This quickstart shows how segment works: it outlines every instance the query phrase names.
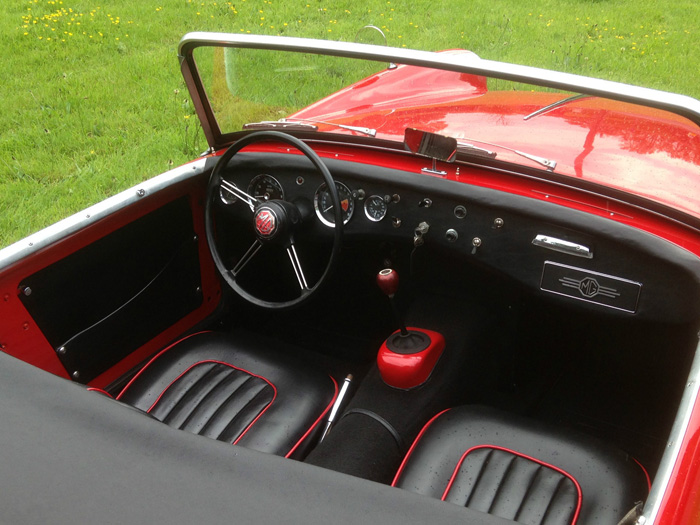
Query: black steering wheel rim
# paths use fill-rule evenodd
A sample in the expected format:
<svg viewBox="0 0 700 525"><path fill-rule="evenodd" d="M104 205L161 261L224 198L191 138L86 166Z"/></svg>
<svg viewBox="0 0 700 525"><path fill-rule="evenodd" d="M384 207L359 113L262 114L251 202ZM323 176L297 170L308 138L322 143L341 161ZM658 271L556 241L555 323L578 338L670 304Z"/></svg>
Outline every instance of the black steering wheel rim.
<svg viewBox="0 0 700 525"><path fill-rule="evenodd" d="M245 136L230 146L218 160L213 170L208 183L205 211L205 229L210 253L217 269L224 281L234 292L245 300L259 307L270 309L284 309L297 306L307 301L327 280L336 266L342 244L343 224L340 200L335 182L329 170L315 151L299 139L291 135L276 131L258 131ZM217 247L213 216L215 203L219 196L222 174L233 157L244 148L254 143L263 141L283 142L295 148L301 152L310 160L317 171L323 176L332 200L335 220L333 240L333 245L324 270L313 286L301 287L299 297L290 300L272 301L255 296L243 288L237 281L231 269L226 267ZM294 259L290 262L297 272ZM261 206L257 205L256 210Z"/></svg>

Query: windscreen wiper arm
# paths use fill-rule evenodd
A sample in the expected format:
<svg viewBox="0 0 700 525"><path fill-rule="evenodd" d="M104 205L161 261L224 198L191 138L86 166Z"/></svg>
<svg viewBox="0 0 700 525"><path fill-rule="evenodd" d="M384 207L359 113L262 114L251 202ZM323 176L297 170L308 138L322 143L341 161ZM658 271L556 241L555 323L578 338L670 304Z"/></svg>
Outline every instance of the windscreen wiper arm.
<svg viewBox="0 0 700 525"><path fill-rule="evenodd" d="M585 98L591 98L593 95L580 94L569 97L558 101L544 107L534 112L523 117L523 120L528 120L534 117L548 112L556 108L577 100Z"/></svg>
<svg viewBox="0 0 700 525"><path fill-rule="evenodd" d="M477 139L467 138L466 140L489 146L503 149L530 160L545 167L550 171L553 171L557 165L556 161L534 155L501 145L479 140ZM475 146L467 142L461 141L457 141L458 149L460 152L475 154L492 158L496 158L497 154L496 152Z"/></svg>
<svg viewBox="0 0 700 525"><path fill-rule="evenodd" d="M318 127L314 125L294 122L276 121L259 121L261 122L248 123L243 126L243 130L278 130L276 129L292 131L317 131Z"/></svg>
<svg viewBox="0 0 700 525"><path fill-rule="evenodd" d="M244 124L243 129L281 129L301 131L317 131L319 127L314 124L321 124L340 128L367 135L371 137L375 137L377 132L375 129L364 127L354 126L312 119L288 117L273 121L264 121Z"/></svg>
<svg viewBox="0 0 700 525"><path fill-rule="evenodd" d="M311 123L320 124L338 127L344 129L364 134L371 137L375 137L377 132L376 129L369 128L342 124L312 119L304 118L289 117L280 119L281 122L291 122L289 121L300 123Z"/></svg>

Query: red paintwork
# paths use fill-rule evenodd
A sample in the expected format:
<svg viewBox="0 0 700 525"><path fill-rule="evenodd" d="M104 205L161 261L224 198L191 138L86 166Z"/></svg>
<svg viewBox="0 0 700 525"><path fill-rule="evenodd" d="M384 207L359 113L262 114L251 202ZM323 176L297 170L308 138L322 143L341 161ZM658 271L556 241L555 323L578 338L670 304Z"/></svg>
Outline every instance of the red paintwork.
<svg viewBox="0 0 700 525"><path fill-rule="evenodd" d="M56 262L140 217L183 195L189 195L194 217L194 228L201 241L199 245L199 256L202 275L202 288L204 300L202 306L182 319L106 372L90 382L90 386L102 388L123 375L150 355L212 313L220 299L220 287L206 243L206 236L204 228L203 193L204 184L195 179L145 198L141 201L79 231L44 250L35 253L3 271L0 282L0 315L7 330L3 332L0 350L47 371L63 377L68 377L53 348L43 335L19 299L19 286L24 278Z"/></svg>
<svg viewBox="0 0 700 525"><path fill-rule="evenodd" d="M468 141L478 139L557 161L556 172L630 192L700 217L700 128L686 119L660 110L604 99L590 98L574 101L526 121L522 117L568 96L562 94L520 91L486 91L483 77L443 71L439 72L411 66L400 67L382 72L335 94L294 114L297 118L306 118L374 128L379 138L402 141L405 128L414 127ZM533 162L498 147L483 146L498 152L499 159L535 166ZM352 133L328 126L327 131Z"/></svg>
<svg viewBox="0 0 700 525"><path fill-rule="evenodd" d="M366 118L376 113L382 124L386 117L398 110L413 110L424 105L428 99L431 104L449 103L455 100L464 100L487 93L487 79L481 76L410 66L399 66L394 69L387 69L349 86L305 108L293 115L300 118L318 118L322 120L343 119L350 117ZM463 55L468 59L479 60L474 53L462 50L452 50L445 53ZM403 128L400 134L403 139Z"/></svg>
<svg viewBox="0 0 700 525"><path fill-rule="evenodd" d="M430 339L430 345L423 351L413 354L399 354L392 351L387 347L386 340L382 345L377 356L377 363L380 374L384 382L392 387L407 390L423 384L430 376L445 347L445 339L440 333L430 330L408 327L408 331L419 331L427 334Z"/></svg>

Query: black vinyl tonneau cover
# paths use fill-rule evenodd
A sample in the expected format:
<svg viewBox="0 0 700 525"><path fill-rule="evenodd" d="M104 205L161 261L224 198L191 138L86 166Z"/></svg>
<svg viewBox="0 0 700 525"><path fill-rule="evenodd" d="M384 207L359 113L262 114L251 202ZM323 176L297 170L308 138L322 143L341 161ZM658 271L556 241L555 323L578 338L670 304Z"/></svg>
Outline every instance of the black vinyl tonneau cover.
<svg viewBox="0 0 700 525"><path fill-rule="evenodd" d="M3 522L16 524L137 523L380 523L384 524L431 523L505 524L510 522L430 498L294 461L253 451L173 429L125 405L28 365L6 354L0 352L0 449L2 453L0 504Z"/></svg>

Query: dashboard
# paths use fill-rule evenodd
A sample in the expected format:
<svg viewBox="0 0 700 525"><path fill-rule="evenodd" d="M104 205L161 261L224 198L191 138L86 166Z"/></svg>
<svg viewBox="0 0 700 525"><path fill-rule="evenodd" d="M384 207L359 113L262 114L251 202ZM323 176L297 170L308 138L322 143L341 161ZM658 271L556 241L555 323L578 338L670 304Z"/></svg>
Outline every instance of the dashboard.
<svg viewBox="0 0 700 525"><path fill-rule="evenodd" d="M464 272L496 271L535 294L552 301L609 315L679 322L695 319L700 315L699 301L687 301L691 293L700 296L700 267L694 255L662 239L616 221L556 204L509 193L421 174L345 160L324 159L339 189L345 238L374 242L392 242L411 250L459 259ZM283 199L296 203L313 231L323 236L335 226L328 190L321 177L303 156L272 153L240 153L224 173L224 178L260 200ZM221 201L226 207L236 203L235 196L221 189Z"/></svg>

